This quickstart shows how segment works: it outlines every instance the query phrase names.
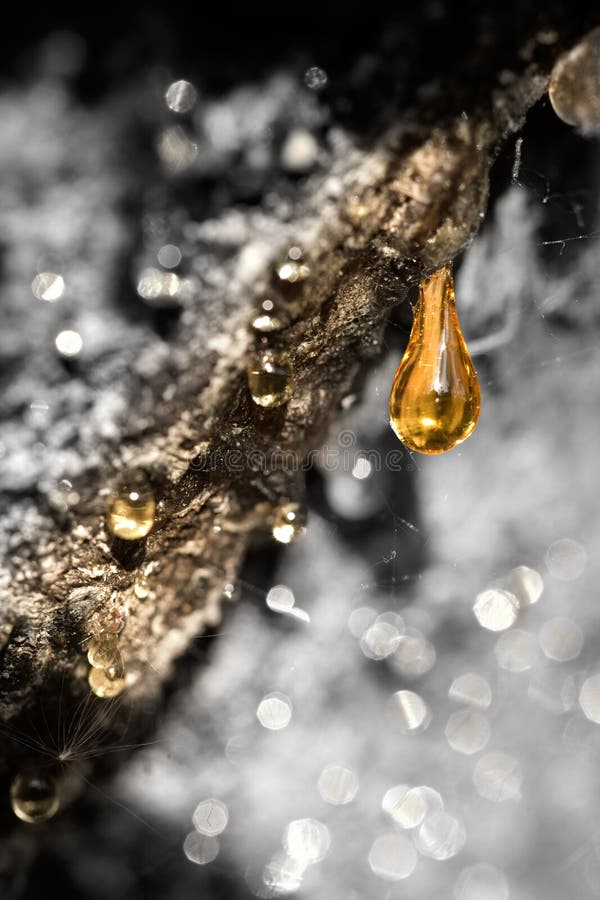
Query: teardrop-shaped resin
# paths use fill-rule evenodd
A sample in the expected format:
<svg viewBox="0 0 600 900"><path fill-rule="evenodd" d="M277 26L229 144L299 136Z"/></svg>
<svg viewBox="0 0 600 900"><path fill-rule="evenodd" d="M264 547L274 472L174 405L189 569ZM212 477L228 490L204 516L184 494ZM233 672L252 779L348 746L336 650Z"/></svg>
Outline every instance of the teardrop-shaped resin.
<svg viewBox="0 0 600 900"><path fill-rule="evenodd" d="M139 540L147 536L153 527L156 507L154 494L148 478L142 470L135 469L122 472L115 482L107 503L107 523L110 531L114 536L128 541Z"/></svg>
<svg viewBox="0 0 600 900"><path fill-rule="evenodd" d="M118 647L117 637L111 635L109 639L100 640L93 638L90 643L88 648L87 655L89 664L95 668L106 669L110 666L114 665L120 655Z"/></svg>
<svg viewBox="0 0 600 900"><path fill-rule="evenodd" d="M481 397L477 375L463 337L457 315L452 270L449 263L435 272L421 283L409 343L395 375L390 396L390 424L401 441L411 450L425 454L436 454L450 450L463 441L473 432L479 418Z"/></svg>

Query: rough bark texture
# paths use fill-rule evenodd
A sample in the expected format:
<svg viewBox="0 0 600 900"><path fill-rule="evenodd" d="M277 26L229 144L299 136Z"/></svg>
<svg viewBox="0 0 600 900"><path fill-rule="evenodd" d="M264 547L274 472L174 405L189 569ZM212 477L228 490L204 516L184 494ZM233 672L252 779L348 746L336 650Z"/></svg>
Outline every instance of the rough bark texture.
<svg viewBox="0 0 600 900"><path fill-rule="evenodd" d="M105 724L108 731L127 718L134 732L159 695L161 684L192 637L219 622L222 607L252 540L268 534L278 504L302 499L301 473L282 462L290 452L298 462L319 446L362 371L378 355L389 314L424 274L456 256L469 242L485 214L489 170L501 143L518 130L528 109L543 95L553 59L584 27L560 18L525 34L516 28L513 48L503 47L503 66L480 45L449 83L433 85L432 99L408 110L384 109L386 121L363 146L344 144L326 172L309 180L297 197L288 220L255 212L240 221L242 252L221 260L216 241L199 227L195 238L199 249L213 251L222 276L204 305L184 313L174 352L157 361L139 346L130 372L121 370L113 357L99 361L96 381L124 378L130 404L116 434L86 433L73 441L85 461L73 482L79 502L56 510L41 502L39 513L8 533L0 618L2 674L0 712L8 728L3 750L8 773L37 752L27 723L43 714L54 723L69 722L74 707L88 691L86 662L81 646L94 618L113 604L128 618L120 641L131 683ZM249 325L265 295L273 299L285 326L269 341L290 355L295 381L293 397L285 407L266 411L253 404L246 385L245 362L262 341ZM130 545L110 538L104 521L105 491L118 471L131 465L143 467L151 480L158 504L156 525L147 539ZM305 280L290 285L276 275L292 244L301 244L310 274ZM149 598L138 600L132 586L141 572L149 578ZM59 707L55 687L61 684Z"/></svg>

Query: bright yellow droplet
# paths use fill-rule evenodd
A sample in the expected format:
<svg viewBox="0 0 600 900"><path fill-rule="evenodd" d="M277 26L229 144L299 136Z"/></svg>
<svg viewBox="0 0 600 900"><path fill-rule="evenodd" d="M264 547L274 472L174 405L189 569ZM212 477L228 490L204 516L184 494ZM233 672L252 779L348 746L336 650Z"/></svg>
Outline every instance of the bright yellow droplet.
<svg viewBox="0 0 600 900"><path fill-rule="evenodd" d="M410 339L404 356L396 372L390 398L390 424L401 441L411 450L426 454L442 453L451 449L466 439L473 431L478 421L481 400L479 383L461 331L456 310L452 271L449 263L423 281L420 287Z"/></svg>
<svg viewBox="0 0 600 900"><path fill-rule="evenodd" d="M122 473L115 483L107 504L107 521L109 529L113 535L124 540L138 540L147 536L153 527L155 514L155 498L150 484L145 474L140 470L129 470Z"/></svg>
<svg viewBox="0 0 600 900"><path fill-rule="evenodd" d="M103 669L92 667L89 672L88 681L91 689L94 694L100 698L109 699L118 696L125 688L125 678L110 678L108 672Z"/></svg>
<svg viewBox="0 0 600 900"><path fill-rule="evenodd" d="M266 350L253 357L248 366L247 371L248 385L252 399L257 405L264 407L277 407L282 405L290 399L293 389L293 379L291 366L286 353L276 353L271 350Z"/></svg>
<svg viewBox="0 0 600 900"><path fill-rule="evenodd" d="M59 799L55 782L47 776L29 774L16 776L11 785L10 792L10 800L13 811L18 818L30 824L43 822L53 817L59 809Z"/></svg>

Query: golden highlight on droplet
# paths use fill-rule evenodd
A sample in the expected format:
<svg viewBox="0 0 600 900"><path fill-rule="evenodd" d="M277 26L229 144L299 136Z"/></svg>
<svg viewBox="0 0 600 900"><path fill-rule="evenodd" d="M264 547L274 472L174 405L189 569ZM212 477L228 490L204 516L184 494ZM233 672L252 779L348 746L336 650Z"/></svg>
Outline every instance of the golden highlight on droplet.
<svg viewBox="0 0 600 900"><path fill-rule="evenodd" d="M53 817L59 809L59 798L55 782L48 776L30 774L26 775L17 775L12 782L10 789L10 798L12 810L17 817L28 824L41 823Z"/></svg>
<svg viewBox="0 0 600 900"><path fill-rule="evenodd" d="M150 484L145 474L140 470L130 470L122 473L115 483L108 500L107 507L107 522L109 529L114 536L128 541L137 540L146 537L153 527L155 514L155 498Z"/></svg>
<svg viewBox="0 0 600 900"><path fill-rule="evenodd" d="M453 278L451 264L446 264L421 283L409 343L395 375L390 396L390 425L399 438L410 450L425 454L435 454L449 451L467 438L475 428L479 417L481 401L479 382L462 334L456 310Z"/></svg>
<svg viewBox="0 0 600 900"><path fill-rule="evenodd" d="M119 650L117 651L111 663L104 667L104 672L109 680L113 682L124 681L126 673L123 658Z"/></svg>

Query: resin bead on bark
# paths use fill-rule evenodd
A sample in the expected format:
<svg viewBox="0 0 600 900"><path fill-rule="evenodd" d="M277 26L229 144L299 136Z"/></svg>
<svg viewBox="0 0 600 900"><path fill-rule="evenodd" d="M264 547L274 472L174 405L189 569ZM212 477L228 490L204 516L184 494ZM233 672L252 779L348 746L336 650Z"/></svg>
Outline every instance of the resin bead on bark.
<svg viewBox="0 0 600 900"><path fill-rule="evenodd" d="M120 651L118 648L116 641L105 641L94 639L90 644L87 655L89 663L94 668L103 669L108 679L112 681L124 679L125 675L125 669L123 659Z"/></svg>
<svg viewBox="0 0 600 900"><path fill-rule="evenodd" d="M118 650L109 664L104 667L104 672L110 681L121 681L125 679L125 667L122 655Z"/></svg>
<svg viewBox="0 0 600 900"><path fill-rule="evenodd" d="M257 405L264 407L277 407L282 405L290 399L293 389L293 379L291 366L286 353L277 353L271 350L265 350L254 356L248 365L247 372L248 385L252 399Z"/></svg>
<svg viewBox="0 0 600 900"><path fill-rule="evenodd" d="M151 486L145 474L140 470L130 470L122 473L115 482L107 503L107 522L110 532L116 537L129 541L138 540L147 536L153 527L156 508L154 494Z"/></svg>
<svg viewBox="0 0 600 900"><path fill-rule="evenodd" d="M306 529L305 515L300 504L290 503L281 506L277 510L273 521L272 530L273 537L280 543L288 544L304 533Z"/></svg>
<svg viewBox="0 0 600 900"><path fill-rule="evenodd" d="M142 600L146 599L150 593L150 583L147 577L139 574L134 583L133 588L135 596L139 599Z"/></svg>
<svg viewBox="0 0 600 900"><path fill-rule="evenodd" d="M46 821L54 816L59 808L59 799L55 782L49 776L35 775L17 775L12 783L10 790L10 800L13 811L18 818L27 823L32 824Z"/></svg>
<svg viewBox="0 0 600 900"><path fill-rule="evenodd" d="M104 639L93 638L89 645L87 653L88 662L95 668L106 669L115 664L119 660L121 655L118 646L116 637Z"/></svg>
<svg viewBox="0 0 600 900"><path fill-rule="evenodd" d="M436 454L450 450L469 436L477 425L481 402L479 382L462 334L457 315L451 266L447 264L421 283L413 324L407 349L395 375L390 398L390 423L398 438L411 450L426 454Z"/></svg>
<svg viewBox="0 0 600 900"><path fill-rule="evenodd" d="M106 670L92 667L87 678L92 691L98 698L107 699L113 698L121 694L125 687L125 678L110 678Z"/></svg>

